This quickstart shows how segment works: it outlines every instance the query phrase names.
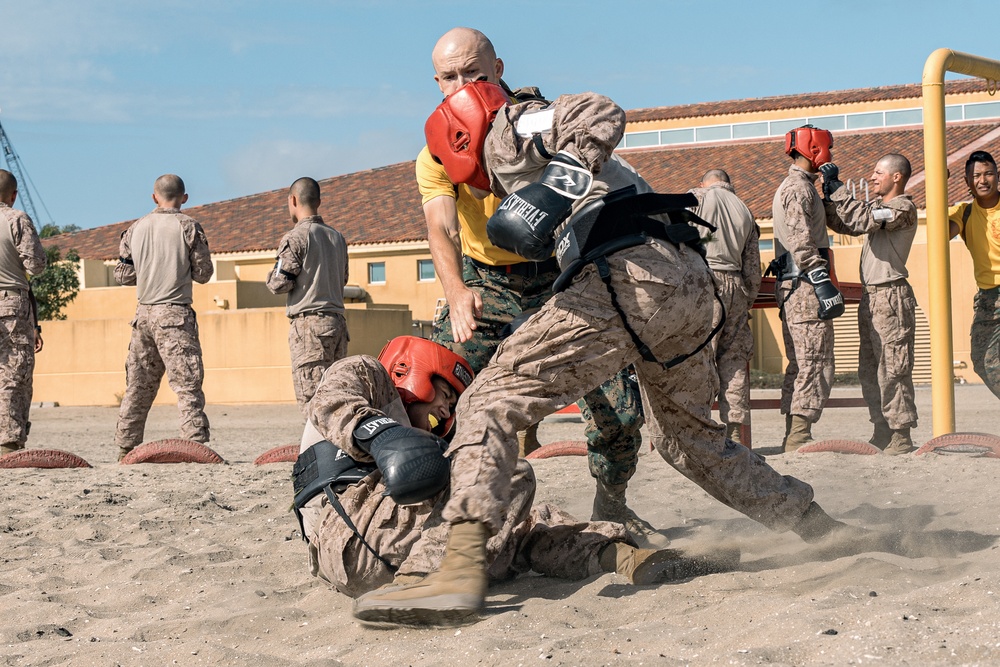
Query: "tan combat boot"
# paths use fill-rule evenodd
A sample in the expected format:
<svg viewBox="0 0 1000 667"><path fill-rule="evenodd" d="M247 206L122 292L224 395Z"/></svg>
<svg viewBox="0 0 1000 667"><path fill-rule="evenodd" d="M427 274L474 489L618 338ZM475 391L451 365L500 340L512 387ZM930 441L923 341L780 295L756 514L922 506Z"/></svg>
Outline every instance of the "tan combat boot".
<svg viewBox="0 0 1000 667"><path fill-rule="evenodd" d="M454 625L477 613L484 605L487 587L486 560L486 545L488 534L485 524L478 522L455 523L451 528L444 559L439 570L410 585L388 587L369 592L354 601L353 615L361 621L410 625Z"/></svg>
<svg viewBox="0 0 1000 667"><path fill-rule="evenodd" d="M596 491L594 500L591 521L608 521L622 524L635 541L641 546L654 549L663 548L669 544L669 539L657 531L650 523L639 517L627 506L626 495L627 483L614 485L606 484L600 480L596 480Z"/></svg>
<svg viewBox="0 0 1000 667"><path fill-rule="evenodd" d="M737 422L727 422L726 427L726 438L738 444L743 444L741 440L741 430L742 424Z"/></svg>
<svg viewBox="0 0 1000 667"><path fill-rule="evenodd" d="M790 415L790 431L785 440L784 447L784 452L787 453L795 451L800 447L813 441L811 433L811 423L803 417L796 415Z"/></svg>
<svg viewBox="0 0 1000 667"><path fill-rule="evenodd" d="M132 451L132 448L119 447L118 457L117 459L119 462Z"/></svg>
<svg viewBox="0 0 1000 667"><path fill-rule="evenodd" d="M600 554L600 565L605 572L616 572L628 578L631 583L638 585L662 583L733 570L739 564L740 554L739 549L730 549L718 551L709 556L690 557L675 549L654 550L636 548L624 543L616 542L605 547Z"/></svg>
<svg viewBox="0 0 1000 667"><path fill-rule="evenodd" d="M893 429L890 441L883 451L888 455L899 455L911 453L916 449L911 440L909 428Z"/></svg>
<svg viewBox="0 0 1000 667"><path fill-rule="evenodd" d="M1 445L0 446L0 456L16 452L24 449L24 445L17 443L6 443Z"/></svg>
<svg viewBox="0 0 1000 667"><path fill-rule="evenodd" d="M524 458L541 447L539 440L538 442L537 433L539 424L535 423L517 434L519 446L519 458Z"/></svg>
<svg viewBox="0 0 1000 667"><path fill-rule="evenodd" d="M869 441L870 444L878 448L884 450L891 440L893 433L886 422L879 422L874 425L874 431L872 436Z"/></svg>

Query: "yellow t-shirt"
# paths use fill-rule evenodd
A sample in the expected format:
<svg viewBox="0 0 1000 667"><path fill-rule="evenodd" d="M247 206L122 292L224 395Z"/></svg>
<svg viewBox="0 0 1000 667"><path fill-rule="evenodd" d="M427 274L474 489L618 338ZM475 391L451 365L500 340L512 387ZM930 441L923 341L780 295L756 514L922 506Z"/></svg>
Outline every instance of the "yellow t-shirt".
<svg viewBox="0 0 1000 667"><path fill-rule="evenodd" d="M435 161L425 146L418 155L415 168L418 187L422 197L422 205L439 196L446 196L456 199L456 207L461 230L460 236L463 254L477 261L494 266L513 264L526 261L524 258L495 246L489 241L486 231L486 222L499 206L501 200L492 194L481 200L475 197L467 185L463 184L456 186L451 183L443 166Z"/></svg>
<svg viewBox="0 0 1000 667"><path fill-rule="evenodd" d="M963 202L949 209L949 220L956 223L973 259L976 282L980 289L990 289L1000 285L1000 204L990 209L984 209L974 202ZM973 207L966 226L962 220L965 209Z"/></svg>

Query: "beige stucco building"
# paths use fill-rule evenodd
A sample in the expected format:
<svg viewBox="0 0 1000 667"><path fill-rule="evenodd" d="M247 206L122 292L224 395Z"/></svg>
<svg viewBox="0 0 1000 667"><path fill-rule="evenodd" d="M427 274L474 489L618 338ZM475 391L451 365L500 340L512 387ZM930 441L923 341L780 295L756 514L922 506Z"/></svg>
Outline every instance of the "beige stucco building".
<svg viewBox="0 0 1000 667"><path fill-rule="evenodd" d="M921 212L921 224L908 265L924 324L918 338L917 381L929 381L928 333L926 328L927 274L920 88L919 84L635 110L629 112L627 132L619 150L659 192L681 192L696 185L706 170L719 167L728 171L738 194L747 202L762 227L762 260L771 260L771 199L790 162L783 152L783 134L806 121L834 131L834 153L843 178L857 182L869 176L876 160L888 151L909 156L914 170L908 190ZM184 210L202 223L212 249L216 272L210 283L195 286L194 296L205 350L206 394L210 402L293 401L282 297L271 295L263 285L281 235L289 228L284 189ZM349 243L349 353L377 353L386 340L403 333L425 333L444 294L431 262L412 162L321 180L324 219L342 232ZM34 400L73 405L114 403L125 387L124 362L135 303L135 289L113 285L118 240L129 221L49 239L64 250L75 247L81 256L81 293L66 309L67 320L45 324L46 349L37 359ZM1000 101L988 94L985 81L964 80L947 83L949 198L953 203L969 198L961 174L968 153L982 148L1000 156ZM959 240L951 242L956 374L966 381L978 382L969 361L968 337L975 287L969 255ZM754 368L779 373L784 365L777 313L757 310L753 325L757 340ZM838 372L857 369L856 309L836 321ZM857 281L860 240L834 236L836 267L841 281ZM164 383L158 402L175 400Z"/></svg>

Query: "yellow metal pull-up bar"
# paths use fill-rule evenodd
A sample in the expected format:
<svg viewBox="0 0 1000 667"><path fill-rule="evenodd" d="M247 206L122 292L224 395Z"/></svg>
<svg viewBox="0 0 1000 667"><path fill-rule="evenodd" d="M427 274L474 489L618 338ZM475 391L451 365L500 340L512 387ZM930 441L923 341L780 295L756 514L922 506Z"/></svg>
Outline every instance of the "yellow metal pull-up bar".
<svg viewBox="0 0 1000 667"><path fill-rule="evenodd" d="M992 83L1000 80L1000 62L943 48L934 51L925 62L922 80L924 149L926 180L926 198L932 385L932 428L934 437L955 431L951 281L950 263L945 128L945 103L944 80L945 71L983 78Z"/></svg>

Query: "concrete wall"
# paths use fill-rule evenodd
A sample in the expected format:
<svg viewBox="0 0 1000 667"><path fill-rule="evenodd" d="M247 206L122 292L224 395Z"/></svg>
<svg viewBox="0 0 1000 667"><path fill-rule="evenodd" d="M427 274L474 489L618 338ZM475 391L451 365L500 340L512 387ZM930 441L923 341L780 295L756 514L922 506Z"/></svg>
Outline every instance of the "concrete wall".
<svg viewBox="0 0 1000 667"><path fill-rule="evenodd" d="M206 370L204 389L209 403L294 402L287 337L289 325L283 308L197 312ZM126 317L110 316L105 319L69 320L43 323L45 347L37 357L34 378L34 401L54 401L62 405L113 405L118 403L125 388L124 364L131 334L131 311ZM406 307L369 309L362 306L349 308L346 317L351 338L348 354L377 354L388 339L412 333L412 314ZM176 398L164 378L156 404L176 404Z"/></svg>

